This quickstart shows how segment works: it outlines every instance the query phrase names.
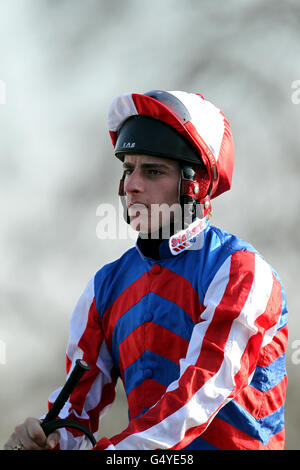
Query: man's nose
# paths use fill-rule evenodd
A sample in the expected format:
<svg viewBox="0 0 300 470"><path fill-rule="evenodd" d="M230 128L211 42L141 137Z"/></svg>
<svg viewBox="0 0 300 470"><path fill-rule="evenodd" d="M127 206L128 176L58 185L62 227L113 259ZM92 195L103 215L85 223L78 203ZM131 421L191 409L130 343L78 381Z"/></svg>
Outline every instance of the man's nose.
<svg viewBox="0 0 300 470"><path fill-rule="evenodd" d="M138 170L134 170L131 174L126 176L125 179L124 187L125 193L130 193L143 192L144 188L144 185L142 176Z"/></svg>

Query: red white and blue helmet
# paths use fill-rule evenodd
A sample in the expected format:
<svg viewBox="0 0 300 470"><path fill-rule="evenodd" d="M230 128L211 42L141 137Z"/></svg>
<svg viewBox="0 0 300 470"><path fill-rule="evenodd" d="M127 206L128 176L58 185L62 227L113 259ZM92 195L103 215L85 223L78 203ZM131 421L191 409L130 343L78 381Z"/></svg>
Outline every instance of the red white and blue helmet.
<svg viewBox="0 0 300 470"><path fill-rule="evenodd" d="M229 190L231 186L234 162L234 144L230 126L221 110L201 95L180 91L169 91L155 90L142 94L135 93L123 94L115 98L108 109L108 127L112 142L115 149L115 155L122 160L125 153L140 153L140 146L132 142L120 142L119 138L122 130L132 117L145 116L162 122L172 129L173 133L182 138L192 150L192 154L187 148L188 156L179 154L174 157L174 148L166 155L155 150L150 153L169 158L174 158L197 168L196 177L193 181L183 179L181 193L193 198L197 203L204 204L206 214L210 209L210 200Z"/></svg>

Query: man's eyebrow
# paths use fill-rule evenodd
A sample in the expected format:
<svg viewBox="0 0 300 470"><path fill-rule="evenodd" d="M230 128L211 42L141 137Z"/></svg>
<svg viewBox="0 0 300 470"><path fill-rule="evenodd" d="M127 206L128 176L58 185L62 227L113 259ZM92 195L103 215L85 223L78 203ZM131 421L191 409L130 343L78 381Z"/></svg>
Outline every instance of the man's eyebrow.
<svg viewBox="0 0 300 470"><path fill-rule="evenodd" d="M128 168L132 168L134 165L133 164L128 162L124 162L123 164L123 168L125 169Z"/></svg>
<svg viewBox="0 0 300 470"><path fill-rule="evenodd" d="M145 163L141 164L141 167L144 168L162 168L169 169L171 166L161 162L151 162L149 163Z"/></svg>
<svg viewBox="0 0 300 470"><path fill-rule="evenodd" d="M172 166L161 162L150 162L148 163L142 163L141 166L142 169L153 168L161 168L170 169L171 167ZM129 168L133 168L134 166L132 163L128 162L124 162L123 164L123 168L125 169Z"/></svg>

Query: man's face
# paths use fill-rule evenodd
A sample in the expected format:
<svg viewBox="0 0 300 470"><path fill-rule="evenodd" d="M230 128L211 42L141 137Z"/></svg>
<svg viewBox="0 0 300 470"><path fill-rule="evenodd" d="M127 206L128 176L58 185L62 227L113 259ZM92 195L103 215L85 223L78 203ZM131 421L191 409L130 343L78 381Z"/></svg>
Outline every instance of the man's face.
<svg viewBox="0 0 300 470"><path fill-rule="evenodd" d="M141 233L156 233L162 227L169 226L174 214L168 210L172 207L180 210L179 201L179 192L180 170L178 162L163 158L146 155L125 155L123 166L125 174L124 188L126 195L126 200L131 227Z"/></svg>

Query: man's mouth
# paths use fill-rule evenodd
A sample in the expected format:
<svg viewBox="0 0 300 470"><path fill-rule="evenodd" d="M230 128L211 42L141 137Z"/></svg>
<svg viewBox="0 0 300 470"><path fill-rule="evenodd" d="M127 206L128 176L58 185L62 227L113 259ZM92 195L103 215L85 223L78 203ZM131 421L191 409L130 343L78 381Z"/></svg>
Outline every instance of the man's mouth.
<svg viewBox="0 0 300 470"><path fill-rule="evenodd" d="M146 204L142 203L129 203L128 206L128 215L131 216L137 216L147 212L148 211L148 207Z"/></svg>

